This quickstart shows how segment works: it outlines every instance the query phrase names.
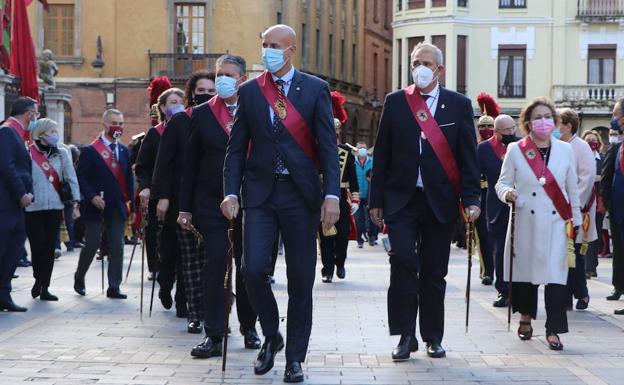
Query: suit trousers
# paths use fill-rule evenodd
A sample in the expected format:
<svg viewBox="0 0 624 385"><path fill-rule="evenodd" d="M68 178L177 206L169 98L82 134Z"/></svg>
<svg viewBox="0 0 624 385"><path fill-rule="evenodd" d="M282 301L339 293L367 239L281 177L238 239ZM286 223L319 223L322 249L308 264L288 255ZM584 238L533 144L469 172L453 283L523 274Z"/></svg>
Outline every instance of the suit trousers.
<svg viewBox="0 0 624 385"><path fill-rule="evenodd" d="M175 297L176 307L186 307L186 298L184 282L182 274L182 263L181 254L177 232L180 227L176 224L165 223L162 227L158 239L158 253L161 257L158 277L157 279L161 290L170 292L173 288L175 282L176 290Z"/></svg>
<svg viewBox="0 0 624 385"><path fill-rule="evenodd" d="M158 272L160 260L157 247L158 243L158 223L156 215L156 210L157 200L150 200L148 204L148 209L146 221L146 225L144 231L146 255L148 268L149 272Z"/></svg>
<svg viewBox="0 0 624 385"><path fill-rule="evenodd" d="M62 210L41 210L43 211L26 212L26 229L30 245L33 273L34 278L41 286L45 288L49 287L55 258L54 254L62 217Z"/></svg>
<svg viewBox="0 0 624 385"><path fill-rule="evenodd" d="M508 283L504 278L504 272L503 268L504 264L504 254L507 228L508 226L509 215L507 209L503 209L504 211L500 213L495 223L488 224L488 229L492 253L494 256L495 278L495 287L498 293L506 297L508 296Z"/></svg>
<svg viewBox="0 0 624 385"><path fill-rule="evenodd" d="M201 272L205 262L204 245L199 243L195 235L190 231L184 230L176 224L176 229L181 263L178 278L178 285L183 282L183 289L179 286L177 287L176 295L179 289L181 294L184 293L188 307L188 314L187 318L189 321L200 320L204 317L203 305L203 289L201 279Z"/></svg>
<svg viewBox="0 0 624 385"><path fill-rule="evenodd" d="M604 214L597 213L595 223L598 237L595 241L589 242L589 248L585 256L586 262L585 269L587 273L596 272L598 264L598 255L602 249L602 238L601 234L603 225L604 218Z"/></svg>
<svg viewBox="0 0 624 385"><path fill-rule="evenodd" d="M613 247L612 252L612 283L615 289L620 291L624 291L624 227L611 216L610 221L610 230Z"/></svg>
<svg viewBox="0 0 624 385"><path fill-rule="evenodd" d="M319 225L319 232L321 259L323 265L321 272L323 276L333 276L335 267L344 267L347 256L347 251L349 239L350 227L350 217L351 211L348 203L343 199L340 200L340 214L338 222L335 225L337 232L334 236L324 236L322 230L322 225Z"/></svg>
<svg viewBox="0 0 624 385"><path fill-rule="evenodd" d="M457 222L443 223L438 222L423 191L417 190L405 208L398 213L385 216L391 247L389 254L391 267L390 284L388 291L388 318L391 335L415 335L417 313L420 311L419 322L421 338L427 342L442 343L444 331L444 302L450 247Z"/></svg>
<svg viewBox="0 0 624 385"><path fill-rule="evenodd" d="M102 230L104 226L107 235L108 257L108 272L107 272L109 288L115 289L119 287L122 281L123 267L124 236L126 222L119 213L115 213L110 219L101 220L85 220L85 246L81 249L76 274L76 279L83 280L87 272L100 245Z"/></svg>
<svg viewBox="0 0 624 385"><path fill-rule="evenodd" d="M288 296L286 352L286 360L301 362L305 361L312 324L312 308L313 304L312 291L315 277L316 255L316 238L321 211L309 208L292 181L275 181L272 192L262 206L244 208L244 251L242 268L250 301L259 318L264 335L269 339L278 333L279 319L279 310L268 277L272 268L272 247L279 231L284 242L288 284Z"/></svg>
<svg viewBox="0 0 624 385"><path fill-rule="evenodd" d="M585 256L580 254L581 244L576 242L574 245L575 263L575 267L568 269L567 286L569 294L568 296L569 300L567 304L571 304L572 296L577 299L580 299L588 297L588 292L585 271Z"/></svg>
<svg viewBox="0 0 624 385"><path fill-rule="evenodd" d="M559 334L568 332L568 327L566 309L566 300L568 293L565 285L555 284L546 284L544 294L546 313L546 320L545 327L547 332L551 332ZM538 286L527 282L513 282L512 303L513 311L525 315L530 315L531 319L536 319L538 300Z"/></svg>
<svg viewBox="0 0 624 385"><path fill-rule="evenodd" d="M19 215L7 215L5 212L0 223L0 303L5 303L11 300L10 292L12 291L11 282L17 266L18 260L23 256L24 244L26 235L24 214L20 211Z"/></svg>
<svg viewBox="0 0 624 385"><path fill-rule="evenodd" d="M243 226L242 215L235 222L234 231L232 235L234 260L236 272L235 280L236 300L236 309L241 331L243 333L249 330L254 330L258 317L250 302L242 269L243 241ZM273 260L273 270L274 270L277 251ZM279 243L279 236L278 239L276 243Z"/></svg>

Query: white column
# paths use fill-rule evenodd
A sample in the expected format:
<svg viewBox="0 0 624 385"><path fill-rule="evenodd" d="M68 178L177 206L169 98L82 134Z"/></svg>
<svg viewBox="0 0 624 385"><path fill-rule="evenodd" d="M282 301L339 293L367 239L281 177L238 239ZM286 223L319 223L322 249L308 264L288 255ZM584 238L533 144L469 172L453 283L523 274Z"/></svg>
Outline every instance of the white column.
<svg viewBox="0 0 624 385"><path fill-rule="evenodd" d="M47 113L47 117L57 122L59 130L60 142L64 143L64 121L65 103L68 103L71 99L70 95L57 92L51 92L47 91L49 92L45 92L45 101Z"/></svg>
<svg viewBox="0 0 624 385"><path fill-rule="evenodd" d="M407 74L409 73L409 65L411 61L410 57L410 53L408 50L408 39L406 38L401 39L402 48L401 52L402 52L401 58L402 72L400 75L401 82L400 87L402 88L408 85L408 78Z"/></svg>

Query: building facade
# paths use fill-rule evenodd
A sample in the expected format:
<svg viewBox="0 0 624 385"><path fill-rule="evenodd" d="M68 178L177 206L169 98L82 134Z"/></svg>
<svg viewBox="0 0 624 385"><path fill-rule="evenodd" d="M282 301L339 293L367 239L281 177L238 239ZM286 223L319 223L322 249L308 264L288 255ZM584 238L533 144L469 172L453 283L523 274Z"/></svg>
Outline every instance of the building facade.
<svg viewBox="0 0 624 385"><path fill-rule="evenodd" d="M190 73L199 68L213 69L217 57L226 52L245 57L252 77L262 72L260 35L268 26L278 23L290 24L298 34L298 53L294 63L297 68L325 79L333 89L342 92L347 98L346 107L350 117L343 130L343 140L351 142L361 139L370 141L376 130L379 107L370 94L377 90L381 101L384 90L364 82L370 71L366 48L371 35L364 33L369 1L353 0L270 0L248 1L224 0L114 0L100 1L78 0L49 0L50 12L45 12L37 1L28 10L37 56L45 49L51 49L60 68L56 89L73 97L65 107L65 142L86 143L93 139L101 128L101 114L106 107L115 107L124 111L128 135L124 135L126 141L133 134L144 130L149 126L147 88L150 78L159 75L169 75L177 86L182 86ZM389 31L385 48L378 53L379 57L390 50Z"/></svg>
<svg viewBox="0 0 624 385"><path fill-rule="evenodd" d="M624 0L579 0L575 1L541 0L393 0L393 88L397 89L411 84L409 55L415 44L424 40L436 44L444 53L446 72L443 81L447 87L465 94L472 99L476 108L476 95L484 90L494 96L504 111L515 116L528 101L537 96L549 96L557 105L574 107L581 115L583 129L608 125L611 109L617 99L624 97Z"/></svg>

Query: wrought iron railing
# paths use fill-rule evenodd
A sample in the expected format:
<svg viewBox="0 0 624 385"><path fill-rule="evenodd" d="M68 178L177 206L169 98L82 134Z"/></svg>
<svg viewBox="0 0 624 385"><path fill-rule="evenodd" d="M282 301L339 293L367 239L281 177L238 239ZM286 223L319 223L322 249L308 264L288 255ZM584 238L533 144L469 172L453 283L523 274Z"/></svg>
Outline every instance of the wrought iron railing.
<svg viewBox="0 0 624 385"><path fill-rule="evenodd" d="M165 53L153 53L148 51L149 59L149 74L150 78L157 76L161 76L165 75L175 81L179 81L187 79L191 73L197 70L202 69L214 70L216 61L223 54L219 53L199 54Z"/></svg>
<svg viewBox="0 0 624 385"><path fill-rule="evenodd" d="M577 18L584 20L613 20L624 17L624 0L577 0Z"/></svg>

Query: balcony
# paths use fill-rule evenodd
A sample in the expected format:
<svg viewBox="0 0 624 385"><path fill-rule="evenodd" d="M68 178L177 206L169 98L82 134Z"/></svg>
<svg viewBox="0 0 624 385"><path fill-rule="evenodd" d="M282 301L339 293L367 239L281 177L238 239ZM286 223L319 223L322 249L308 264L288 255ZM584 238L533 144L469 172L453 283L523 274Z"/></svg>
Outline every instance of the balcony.
<svg viewBox="0 0 624 385"><path fill-rule="evenodd" d="M189 76L193 72L200 69L206 69L214 71L217 58L224 54L219 53L203 54L189 54L167 53L153 53L148 50L149 62L149 74L150 78L157 76L167 75L172 81L185 81Z"/></svg>
<svg viewBox="0 0 624 385"><path fill-rule="evenodd" d="M594 84L590 85L573 85L567 86L557 85L553 86L553 96L555 103L559 106L566 106L576 108L585 111L606 112L610 111L616 101L624 97L624 86L620 85L606 84Z"/></svg>
<svg viewBox="0 0 624 385"><path fill-rule="evenodd" d="M624 17L624 0L577 0L577 19L587 22L590 21L616 21L616 19Z"/></svg>

